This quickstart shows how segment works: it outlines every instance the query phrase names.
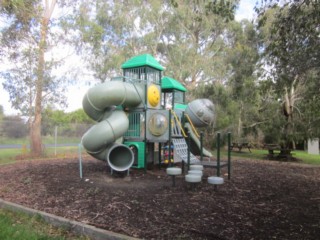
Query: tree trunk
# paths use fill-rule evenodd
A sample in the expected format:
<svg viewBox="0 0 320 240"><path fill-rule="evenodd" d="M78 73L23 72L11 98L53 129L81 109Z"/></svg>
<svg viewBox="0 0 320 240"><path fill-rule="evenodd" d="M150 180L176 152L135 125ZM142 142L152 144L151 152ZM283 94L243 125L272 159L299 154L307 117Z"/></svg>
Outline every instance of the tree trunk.
<svg viewBox="0 0 320 240"><path fill-rule="evenodd" d="M239 141L242 140L242 127L243 129L242 119L243 105L242 101L240 101L239 116L238 120L237 133L238 139Z"/></svg>
<svg viewBox="0 0 320 240"><path fill-rule="evenodd" d="M31 146L31 154L36 157L38 156L42 156L43 151L42 144L41 130L42 120L42 98L44 78L45 68L45 59L44 57L46 49L46 44L48 29L48 24L55 6L56 0L52 0L51 5L48 0L45 1L45 6L43 15L41 19L40 28L40 33L39 52L37 76L36 87L35 108L34 117L32 121L30 132Z"/></svg>

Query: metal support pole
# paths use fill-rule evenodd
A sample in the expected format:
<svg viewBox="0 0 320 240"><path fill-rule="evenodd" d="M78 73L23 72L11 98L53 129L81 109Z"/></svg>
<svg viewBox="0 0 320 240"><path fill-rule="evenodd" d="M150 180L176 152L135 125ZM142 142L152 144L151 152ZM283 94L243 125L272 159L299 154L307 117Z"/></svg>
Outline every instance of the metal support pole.
<svg viewBox="0 0 320 240"><path fill-rule="evenodd" d="M182 161L182 175L184 175L185 169L185 163L186 162Z"/></svg>
<svg viewBox="0 0 320 240"><path fill-rule="evenodd" d="M148 172L146 171L147 169L147 164L148 152L149 148L148 150L148 144L146 140L146 137L144 141L145 143L145 151L144 155L145 153L144 162L144 173Z"/></svg>
<svg viewBox="0 0 320 240"><path fill-rule="evenodd" d="M190 168L190 150L191 152L190 146L191 142L190 144L190 133L191 132L187 131L187 147L188 145L187 152L187 169L189 172Z"/></svg>
<svg viewBox="0 0 320 240"><path fill-rule="evenodd" d="M200 134L200 161L203 161L203 131L201 131Z"/></svg>
<svg viewBox="0 0 320 240"><path fill-rule="evenodd" d="M173 175L172 178L172 186L175 187L175 175Z"/></svg>
<svg viewBox="0 0 320 240"><path fill-rule="evenodd" d="M171 153L172 149L171 151L172 137L172 125L171 127L172 115L170 110L169 113L169 136L168 151L168 165L170 168L173 164L171 162Z"/></svg>
<svg viewBox="0 0 320 240"><path fill-rule="evenodd" d="M57 134L58 128L59 127L55 126L55 157L57 154Z"/></svg>
<svg viewBox="0 0 320 240"><path fill-rule="evenodd" d="M82 167L82 145L81 142L78 146L79 163L79 168L80 176L81 180L83 178Z"/></svg>
<svg viewBox="0 0 320 240"><path fill-rule="evenodd" d="M158 154L159 152L158 157L158 166L160 170L161 168L161 163L162 149L162 145L160 142L158 145Z"/></svg>
<svg viewBox="0 0 320 240"><path fill-rule="evenodd" d="M217 175L219 178L220 174L220 134L218 131L217 136L217 145L216 143L217 149Z"/></svg>
<svg viewBox="0 0 320 240"><path fill-rule="evenodd" d="M231 134L229 131L228 136L228 178L230 181L231 177Z"/></svg>

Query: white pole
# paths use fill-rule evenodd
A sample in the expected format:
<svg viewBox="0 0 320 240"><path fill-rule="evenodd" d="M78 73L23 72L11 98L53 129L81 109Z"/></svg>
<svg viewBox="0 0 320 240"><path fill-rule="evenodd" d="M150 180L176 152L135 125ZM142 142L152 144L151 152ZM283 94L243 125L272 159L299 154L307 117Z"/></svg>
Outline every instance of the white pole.
<svg viewBox="0 0 320 240"><path fill-rule="evenodd" d="M58 128L59 127L55 126L55 157L57 154L57 132Z"/></svg>

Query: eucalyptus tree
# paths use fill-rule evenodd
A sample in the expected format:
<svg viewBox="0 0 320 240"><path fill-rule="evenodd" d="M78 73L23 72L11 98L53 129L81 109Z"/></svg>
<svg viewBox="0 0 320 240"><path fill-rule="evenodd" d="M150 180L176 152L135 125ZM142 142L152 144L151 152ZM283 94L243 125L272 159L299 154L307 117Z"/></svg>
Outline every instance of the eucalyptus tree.
<svg viewBox="0 0 320 240"><path fill-rule="evenodd" d="M260 58L259 53L259 38L255 26L246 19L241 22L233 21L229 22L225 31L225 45L223 49L224 57L223 62L226 67L224 76L225 80L221 81L218 79L212 82L201 82L193 92L198 97L205 97L209 98L216 103L216 110L218 117L216 121L215 129L223 132L232 131L235 141L245 141L246 135L257 135L260 126L265 120L259 112L262 107L263 109L261 97L259 93L258 78L257 74L259 67L258 63Z"/></svg>
<svg viewBox="0 0 320 240"><path fill-rule="evenodd" d="M167 27L164 32L161 39L163 53L168 73L186 85L190 89L194 88L200 81L212 82L212 80L217 80L224 81L227 68L224 59L225 55L226 39L225 35L227 26L234 17L235 11L238 1L188 1L174 0L168 7L168 20Z"/></svg>
<svg viewBox="0 0 320 240"><path fill-rule="evenodd" d="M119 1L112 0L108 1L99 0L97 1L83 1L79 6L80 15L75 20L80 33L81 41L81 50L87 54L86 60L98 79L102 82L111 75L119 72L119 66L128 58L138 54L151 53L166 67L166 74L171 76L186 84L190 87L194 87L196 81L213 79L224 74L225 64L220 60L223 56L224 32L227 22L233 19L238 1L199 1L193 0L187 1L173 0L159 1L155 0L145 1L139 0L127 1L123 0Z"/></svg>
<svg viewBox="0 0 320 240"><path fill-rule="evenodd" d="M43 1L39 0L6 0L2 2L0 10L0 17L2 22L1 35L1 49L3 64L10 64L6 70L0 73L5 80L3 87L9 94L11 103L14 108L20 111L23 116L29 117L29 126L31 151L33 155L38 156L42 154L42 144L41 133L42 113L43 107L48 103L64 103L64 98L63 93L65 89L63 85L63 77L57 77L52 73L53 69L58 67L61 62L49 56L52 50L58 43L59 39L65 39L65 33L58 28L59 20L52 17L55 10L59 2L60 6L67 4L64 1L48 0Z"/></svg>
<svg viewBox="0 0 320 240"><path fill-rule="evenodd" d="M81 1L76 11L80 14L74 16L73 22L75 27L79 32L79 51L84 58L89 68L93 71L96 78L102 82L116 74L120 74L120 66L127 59L135 55L141 54L148 51L148 43L143 41L143 37L147 32L146 28L148 28L147 24L144 20L145 12L155 10L149 6L155 3L159 4L159 1L142 1L138 0L126 1L123 0L119 1L111 0L109 1L101 0L95 1Z"/></svg>
<svg viewBox="0 0 320 240"><path fill-rule="evenodd" d="M259 22L261 31L264 35L264 42L265 56L271 68L271 72L269 73L270 85L275 91L279 99L282 99L282 114L284 121L281 131L283 135L284 145L286 147L298 140L304 139L308 137L319 137L320 133L319 129L320 125L320 113L319 109L320 105L319 97L320 91L319 79L320 75L320 56L319 47L320 41L319 37L320 31L320 2L317 0L295 0L279 5L277 1L267 1L257 10L260 14Z"/></svg>
<svg viewBox="0 0 320 240"><path fill-rule="evenodd" d="M247 20L243 20L241 23L237 22L233 22L229 25L228 38L228 48L225 50L227 57L226 63L230 66L227 84L231 90L231 99L237 104L237 114L234 132L236 137L240 139L244 137L244 135L255 132L257 128L264 120L259 115L258 109L260 108L261 101L258 90L258 78L257 74L258 70L258 63L260 58L259 51L259 38L255 26Z"/></svg>

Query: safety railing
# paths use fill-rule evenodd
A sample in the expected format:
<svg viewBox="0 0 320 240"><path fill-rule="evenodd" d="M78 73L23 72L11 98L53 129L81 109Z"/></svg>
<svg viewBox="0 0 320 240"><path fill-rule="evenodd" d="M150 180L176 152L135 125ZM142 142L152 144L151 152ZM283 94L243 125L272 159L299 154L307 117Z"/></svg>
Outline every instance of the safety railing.
<svg viewBox="0 0 320 240"><path fill-rule="evenodd" d="M185 132L181 122L181 116L179 120L179 118L175 112L176 111L171 110L171 113L174 118L172 120L173 128L172 126L173 136L179 136L183 135L183 137L187 137L187 134Z"/></svg>
<svg viewBox="0 0 320 240"><path fill-rule="evenodd" d="M200 136L195 127L194 126L193 122L192 121L188 115L188 114L185 113L184 116L185 116L187 120L190 124L194 133L195 133L198 138L200 137Z"/></svg>

